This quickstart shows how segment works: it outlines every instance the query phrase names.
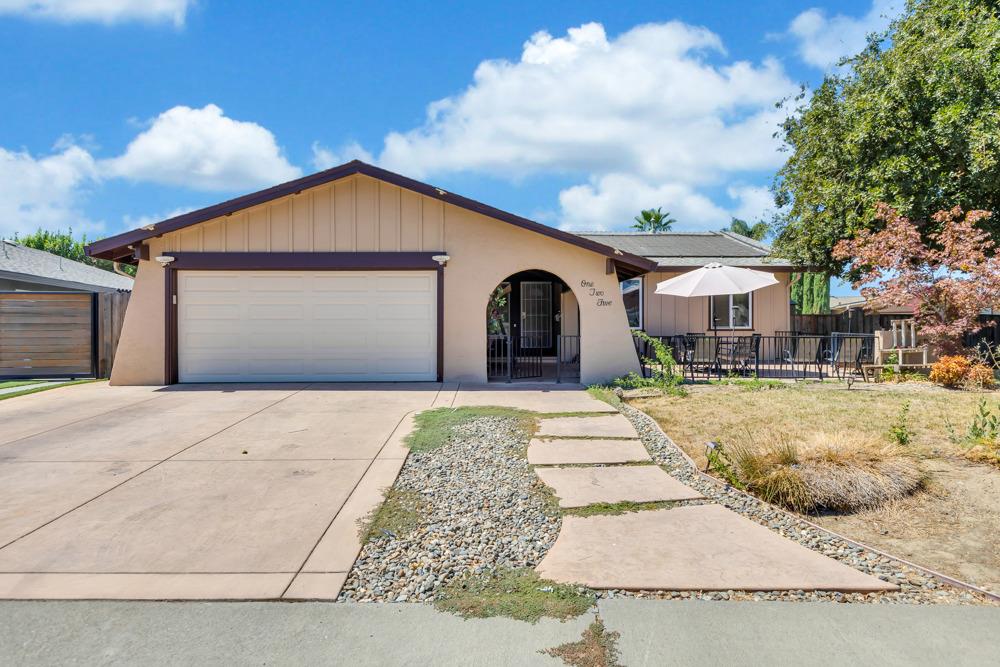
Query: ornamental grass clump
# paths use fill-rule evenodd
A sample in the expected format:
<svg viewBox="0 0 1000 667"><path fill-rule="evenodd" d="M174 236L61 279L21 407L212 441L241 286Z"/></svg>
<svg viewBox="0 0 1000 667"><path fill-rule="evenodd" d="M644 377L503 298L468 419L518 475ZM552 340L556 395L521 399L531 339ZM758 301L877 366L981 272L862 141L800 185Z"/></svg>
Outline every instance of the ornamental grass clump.
<svg viewBox="0 0 1000 667"><path fill-rule="evenodd" d="M922 486L925 476L914 458L903 447L869 436L844 432L828 433L818 432L801 442L793 442L779 435L767 437L747 437L743 440L725 445L722 449L722 456L737 485L768 502L799 512L812 513L821 511L854 512L872 509L910 494Z"/></svg>

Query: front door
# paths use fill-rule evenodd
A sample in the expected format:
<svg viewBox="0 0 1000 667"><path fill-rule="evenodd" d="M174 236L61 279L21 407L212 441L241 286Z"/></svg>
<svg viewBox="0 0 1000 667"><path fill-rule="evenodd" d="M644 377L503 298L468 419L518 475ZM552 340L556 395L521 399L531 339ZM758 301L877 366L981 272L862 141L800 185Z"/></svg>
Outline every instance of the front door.
<svg viewBox="0 0 1000 667"><path fill-rule="evenodd" d="M552 346L552 283L539 281L522 281L521 286L521 327L522 347L547 349Z"/></svg>

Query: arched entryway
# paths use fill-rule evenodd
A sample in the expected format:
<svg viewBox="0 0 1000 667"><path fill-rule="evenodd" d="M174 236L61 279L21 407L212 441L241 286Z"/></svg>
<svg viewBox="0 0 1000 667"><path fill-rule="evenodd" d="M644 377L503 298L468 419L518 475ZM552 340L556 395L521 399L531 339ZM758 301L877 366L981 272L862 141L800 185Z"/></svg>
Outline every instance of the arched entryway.
<svg viewBox="0 0 1000 667"><path fill-rule="evenodd" d="M541 270L525 270L508 276L495 287L488 300L486 316L487 340L487 376L490 381L535 381L580 382L580 318L579 305L573 292L564 281L552 273Z"/></svg>

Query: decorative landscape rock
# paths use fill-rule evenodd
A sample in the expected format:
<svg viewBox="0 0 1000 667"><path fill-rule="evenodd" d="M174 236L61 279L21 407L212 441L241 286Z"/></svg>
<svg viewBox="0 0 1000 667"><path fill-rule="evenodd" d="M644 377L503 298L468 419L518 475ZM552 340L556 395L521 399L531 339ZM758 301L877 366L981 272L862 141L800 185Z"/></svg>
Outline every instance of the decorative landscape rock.
<svg viewBox="0 0 1000 667"><path fill-rule="evenodd" d="M460 426L451 442L433 451L411 453L393 488L421 492L429 508L421 526L410 534L384 536L365 544L348 577L339 599L358 601L419 601L433 599L437 590L451 578L468 573L483 573L499 567L534 567L553 544L562 521L547 490L530 469L523 453L529 436L517 428L517 419L484 416Z"/></svg>

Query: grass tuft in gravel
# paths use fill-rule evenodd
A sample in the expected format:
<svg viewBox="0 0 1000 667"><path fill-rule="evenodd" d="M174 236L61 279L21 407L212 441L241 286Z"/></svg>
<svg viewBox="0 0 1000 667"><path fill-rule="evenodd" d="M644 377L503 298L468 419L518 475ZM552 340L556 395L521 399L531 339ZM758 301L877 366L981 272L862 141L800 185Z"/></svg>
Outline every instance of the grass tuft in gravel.
<svg viewBox="0 0 1000 667"><path fill-rule="evenodd" d="M598 385L592 385L587 388L587 392L593 397L608 404L617 409L621 406L622 400L612 389L606 386Z"/></svg>
<svg viewBox="0 0 1000 667"><path fill-rule="evenodd" d="M383 537L397 537L405 535L419 527L428 508L428 503L419 492L410 490L390 489L385 494L384 501L368 515L359 521L360 535L362 542Z"/></svg>
<svg viewBox="0 0 1000 667"><path fill-rule="evenodd" d="M639 502L624 501L613 503L598 503L576 508L568 508L563 510L563 514L583 517L601 515L619 515L627 513L663 509L669 509L675 506L675 502L669 501Z"/></svg>
<svg viewBox="0 0 1000 667"><path fill-rule="evenodd" d="M617 646L617 642L621 635L617 632L608 632L604 625L602 620L598 617L584 632L580 641L563 644L555 648L544 650L542 653L559 658L567 665L574 667L621 667Z"/></svg>
<svg viewBox="0 0 1000 667"><path fill-rule="evenodd" d="M532 412L523 410L492 406L478 407L440 408L424 411L415 415L415 430L407 436L405 441L412 452L426 452L439 448L452 440L456 428L475 419L487 417L514 418L519 419L519 426L530 433L535 431L535 420Z"/></svg>
<svg viewBox="0 0 1000 667"><path fill-rule="evenodd" d="M439 609L465 617L484 618L502 616L533 623L545 616L562 620L576 617L588 611L593 605L595 597L593 592L583 587L561 584L542 579L531 568L513 569L498 568L491 573L456 578L442 589L434 605Z"/></svg>

